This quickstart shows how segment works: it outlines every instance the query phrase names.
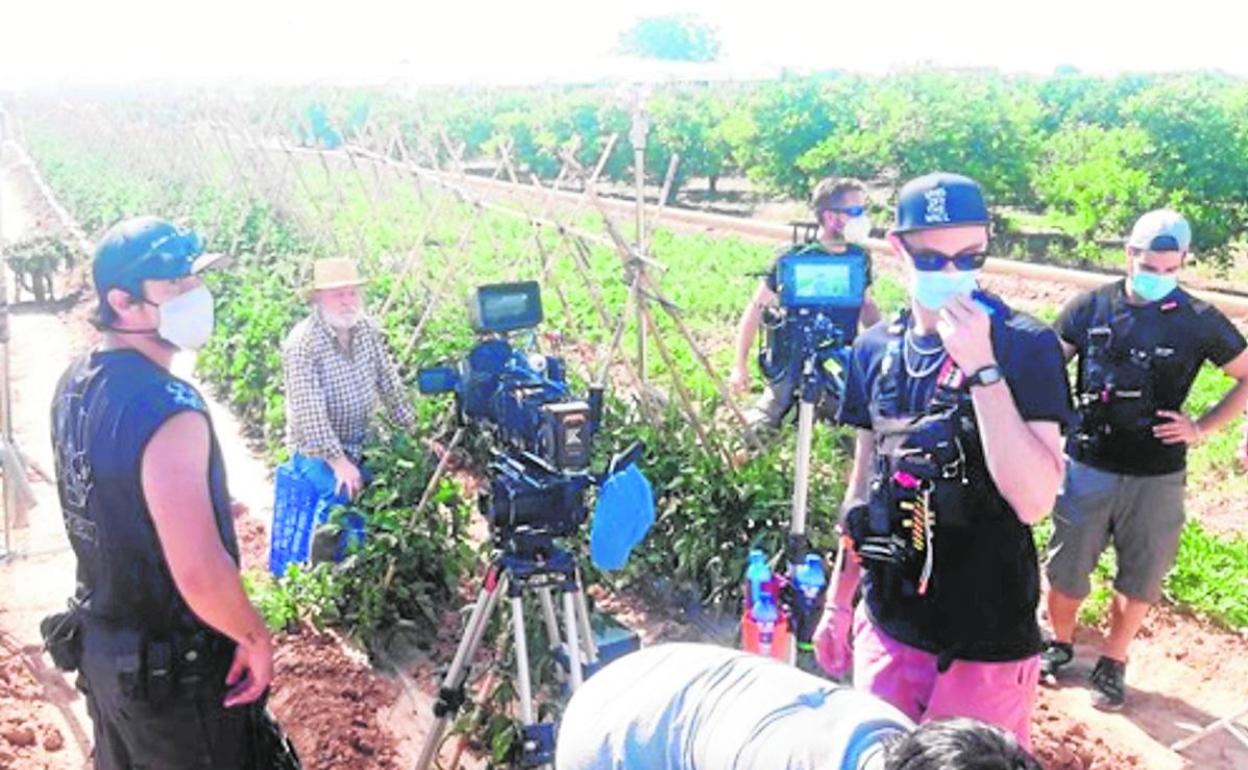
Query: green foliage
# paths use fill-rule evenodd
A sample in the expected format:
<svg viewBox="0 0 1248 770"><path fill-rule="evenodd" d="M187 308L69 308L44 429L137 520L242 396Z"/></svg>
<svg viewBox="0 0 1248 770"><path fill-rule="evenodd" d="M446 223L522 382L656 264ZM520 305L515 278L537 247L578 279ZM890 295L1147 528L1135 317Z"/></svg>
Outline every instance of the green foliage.
<svg viewBox="0 0 1248 770"><path fill-rule="evenodd" d="M36 302L53 299L53 276L59 269L71 267L75 261L73 252L62 238L51 236L36 236L4 247L4 260L12 271L16 287L13 299L18 299L23 291L33 296Z"/></svg>
<svg viewBox="0 0 1248 770"><path fill-rule="evenodd" d="M714 28L694 15L674 14L665 16L641 18L619 35L619 47L621 52L647 58L675 61L708 62L718 59L720 44Z"/></svg>
<svg viewBox="0 0 1248 770"><path fill-rule="evenodd" d="M1122 108L1128 99L1150 85L1157 77L1148 75L1125 75L1112 79L1071 72L1067 72L1032 83L1032 89L1044 110L1040 126L1044 133L1051 134L1064 127L1083 124L1108 128L1123 125L1125 121Z"/></svg>
<svg viewBox="0 0 1248 770"><path fill-rule="evenodd" d="M846 152L846 160L828 157L827 153L801 163L805 155L831 134L852 131L857 124L857 108L863 96L863 80L847 76L828 78L802 78L786 77L755 89L745 97L743 106L728 115L723 128L724 136L732 147L734 157L752 181L773 192L781 192L795 198L805 198L814 182L830 172L864 176L872 159Z"/></svg>
<svg viewBox="0 0 1248 770"><path fill-rule="evenodd" d="M1227 539L1216 537L1195 521L1189 521L1182 533L1175 566L1167 578L1165 585L1166 596L1172 601L1233 630L1248 629L1248 540L1241 535Z"/></svg>
<svg viewBox="0 0 1248 770"><path fill-rule="evenodd" d="M368 448L363 463L376 474L357 505L368 523L368 534L361 546L334 569L339 586L337 605L342 624L361 640L370 641L379 630L388 628L401 619L417 621L420 628L437 628L440 623L439 609L452 599L462 577L476 564L475 551L467 539L467 528L474 507L462 499L457 484L445 478L439 482L423 511L415 510L431 479L437 461L416 437L393 432L387 441Z"/></svg>
<svg viewBox="0 0 1248 770"><path fill-rule="evenodd" d="M291 563L280 580L249 576L246 582L250 597L272 630L285 630L304 618L318 625L339 625L367 645L402 620L415 621L416 628L435 629L441 624L440 609L453 599L460 581L477 562L477 555L466 535L472 507L462 500L457 485L442 478L422 512L415 509L430 481L435 462L415 438L393 433L386 441L369 448L364 462L376 475L355 507L368 520L368 536L339 564L324 563L311 567ZM330 513L330 525L341 525L344 509Z"/></svg>
<svg viewBox="0 0 1248 770"><path fill-rule="evenodd" d="M1038 150L1037 124L1041 114L1038 101L999 76L932 72L917 72L888 79L871 95L870 109L858 129L873 138L875 154L903 180L935 170L957 171L978 180L995 204L1030 202L1031 194L1030 170Z"/></svg>
<svg viewBox="0 0 1248 770"><path fill-rule="evenodd" d="M1038 196L1059 216L1063 228L1089 242L1096 238L1117 237L1128 231L1139 214L1162 203L1162 193L1149 174L1149 169L1154 150L1146 133L1136 127L1106 128L1094 125L1075 125L1058 130L1046 142L1036 182Z"/></svg>
<svg viewBox="0 0 1248 770"><path fill-rule="evenodd" d="M790 473L777 473L776 468L793 468L796 432L788 427L755 456L738 453L731 465L711 449L700 446L688 422L674 408L664 414L657 428L641 423L614 426L612 434L643 440L648 448L642 465L656 492L656 522L641 548L632 556L629 571L663 577L679 587L691 587L698 598L714 603L731 603L740 598L740 586L749 547L761 547L771 554L779 553L786 539L791 508L792 479ZM829 430L821 426L816 430L810 486L809 534L816 549L831 549L835 544L833 529L842 497L847 443L843 430Z"/></svg>
<svg viewBox="0 0 1248 770"><path fill-rule="evenodd" d="M729 110L727 101L710 92L694 90L686 92L662 93L650 101L649 108L654 120L654 138L647 145L647 167L651 176L658 182L664 181L671 154L679 154L679 163L672 187L672 194L681 189L689 176L708 177L709 192L716 192L717 180L731 169L731 146L724 135L722 127Z"/></svg>
<svg viewBox="0 0 1248 770"><path fill-rule="evenodd" d="M217 331L196 358L199 374L213 383L230 404L259 435L273 454L280 453L285 417L282 384L280 343L298 319L306 313L306 307L291 286L297 285L298 263L288 263L217 273L209 278L216 298Z"/></svg>
<svg viewBox="0 0 1248 770"><path fill-rule="evenodd" d="M1126 118L1146 133L1156 150L1149 168L1171 205L1182 211L1193 224L1193 248L1197 251L1211 251L1225 257L1225 248L1233 236L1243 232L1248 205L1248 84L1213 75L1191 75L1162 80L1132 97L1123 108Z"/></svg>

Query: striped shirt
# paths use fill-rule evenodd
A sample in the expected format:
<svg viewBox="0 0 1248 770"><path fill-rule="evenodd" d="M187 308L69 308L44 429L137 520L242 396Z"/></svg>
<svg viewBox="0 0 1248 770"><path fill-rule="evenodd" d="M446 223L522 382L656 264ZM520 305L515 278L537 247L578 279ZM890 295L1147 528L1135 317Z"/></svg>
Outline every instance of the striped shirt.
<svg viewBox="0 0 1248 770"><path fill-rule="evenodd" d="M286 443L291 452L329 459L345 454L358 463L379 401L383 401L391 418L409 431L415 431L415 416L404 386L388 353L381 332L369 319L363 319L350 330L346 350L341 346L334 331L325 321L319 309L293 327L282 346L283 373L286 401Z"/></svg>

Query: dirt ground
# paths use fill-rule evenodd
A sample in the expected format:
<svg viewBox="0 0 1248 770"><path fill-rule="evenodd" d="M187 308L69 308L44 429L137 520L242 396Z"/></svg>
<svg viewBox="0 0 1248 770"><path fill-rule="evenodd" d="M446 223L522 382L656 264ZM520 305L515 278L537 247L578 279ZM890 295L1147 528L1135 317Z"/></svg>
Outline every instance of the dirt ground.
<svg viewBox="0 0 1248 770"><path fill-rule="evenodd" d="M1054 770L1183 767L1184 759L1165 748L1198 726L1248 706L1248 638L1221 631L1165 607L1152 614L1134 650L1127 676L1131 700L1125 711L1109 715L1093 709L1083 679L1096 657L1097 629L1081 633L1073 678L1061 688L1042 690L1034 724L1036 752ZM456 637L455 608L448 608L441 641L431 657L416 661L399 680L370 668L363 654L335 635L306 629L279 637L272 707L292 737L308 769L411 767L431 722L431 700L437 686L436 664L445 663ZM74 561L62 531L54 485L46 478L32 478L39 504L13 542L17 556L0 563L0 768L60 770L87 766L91 729L81 697L40 652L37 625L42 615L60 608L71 591ZM51 472L47 399L69 358L92 342L85 320L89 301L58 311L23 306L13 318L12 365L16 440L44 471ZM267 551L267 523L271 513L271 480L263 461L247 447L235 419L215 403L212 418L223 444L232 490L251 510L239 523L245 566L262 568ZM598 603L641 631L646 642L706 637L698 623L676 611L659 609L639 591L612 595L595 588ZM53 226L17 169L5 164L0 170L3 235L11 239ZM1248 749L1225 734L1208 737L1184 753L1192 767L1217 769L1248 768ZM1038 301L1059 288L1029 285L1027 295Z"/></svg>

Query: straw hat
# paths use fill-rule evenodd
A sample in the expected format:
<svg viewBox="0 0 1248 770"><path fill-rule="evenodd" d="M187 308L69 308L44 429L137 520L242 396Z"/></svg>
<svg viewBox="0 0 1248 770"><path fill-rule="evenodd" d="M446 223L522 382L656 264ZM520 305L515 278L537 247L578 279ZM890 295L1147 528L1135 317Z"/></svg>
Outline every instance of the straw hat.
<svg viewBox="0 0 1248 770"><path fill-rule="evenodd" d="M313 274L311 283L304 289L304 296L310 298L315 291L361 285L366 282L360 276L354 261L348 258L328 258L316 260L313 264Z"/></svg>

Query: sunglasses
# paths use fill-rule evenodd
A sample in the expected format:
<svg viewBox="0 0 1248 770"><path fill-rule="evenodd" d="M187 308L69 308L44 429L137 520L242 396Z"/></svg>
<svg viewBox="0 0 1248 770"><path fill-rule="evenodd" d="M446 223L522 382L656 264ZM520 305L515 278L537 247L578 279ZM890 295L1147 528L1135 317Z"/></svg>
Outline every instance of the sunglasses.
<svg viewBox="0 0 1248 770"><path fill-rule="evenodd" d="M852 206L842 207L830 206L827 210L838 213L841 213L851 217L857 217L863 215L867 210L867 206Z"/></svg>
<svg viewBox="0 0 1248 770"><path fill-rule="evenodd" d="M907 250L917 270L925 272L942 271L949 264L953 264L959 271L968 271L982 268L988 256L986 251L963 253L952 256L934 251L913 251Z"/></svg>

